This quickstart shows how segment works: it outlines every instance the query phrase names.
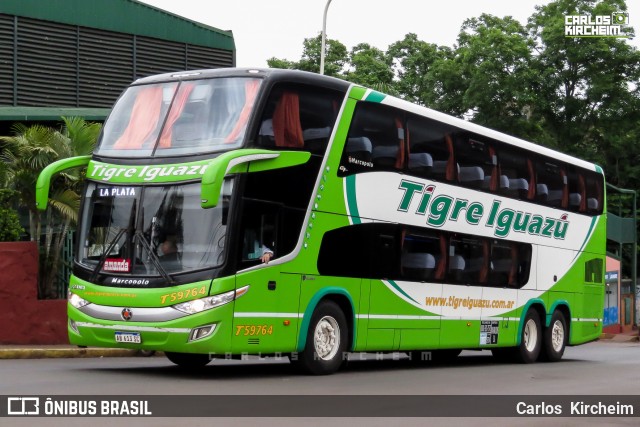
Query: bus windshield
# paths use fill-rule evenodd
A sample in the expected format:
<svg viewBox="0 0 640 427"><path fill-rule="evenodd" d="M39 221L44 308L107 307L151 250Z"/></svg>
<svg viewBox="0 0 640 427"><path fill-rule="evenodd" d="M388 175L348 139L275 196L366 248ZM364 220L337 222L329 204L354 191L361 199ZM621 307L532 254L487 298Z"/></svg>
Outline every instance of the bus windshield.
<svg viewBox="0 0 640 427"><path fill-rule="evenodd" d="M144 187L140 186L116 186L99 183L89 183L86 190L84 208L82 214L80 237L81 246L77 258L77 262L95 273L101 272L109 274L130 274L138 276L163 276L167 277L184 272L219 266L224 262L224 244L229 196L233 180L226 180L224 186L222 200L216 208L204 210L200 208L200 183L179 185Z"/></svg>
<svg viewBox="0 0 640 427"><path fill-rule="evenodd" d="M248 121L262 80L253 78L214 78L133 86L127 89L117 102L105 124L102 137L95 154L111 157L162 157L223 151L236 148L241 144L245 134Z"/></svg>

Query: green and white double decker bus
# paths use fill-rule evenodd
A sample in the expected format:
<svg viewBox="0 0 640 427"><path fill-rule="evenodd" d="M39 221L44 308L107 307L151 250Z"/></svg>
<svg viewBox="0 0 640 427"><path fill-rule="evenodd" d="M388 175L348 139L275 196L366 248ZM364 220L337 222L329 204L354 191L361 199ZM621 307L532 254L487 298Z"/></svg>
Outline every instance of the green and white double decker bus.
<svg viewBox="0 0 640 427"><path fill-rule="evenodd" d="M73 273L69 282L68 329L71 344L163 351L178 366L203 366L214 357L284 354L312 374L336 372L350 352L402 352L435 358L456 357L462 349L489 349L498 357L530 362L561 359L566 346L597 340L602 330L605 241L605 191L603 171L594 164L337 79L293 70L220 69L167 74L140 79L127 88L111 111L93 156L63 160L46 167L37 184L38 207L46 208L51 175L69 167L87 166Z"/></svg>

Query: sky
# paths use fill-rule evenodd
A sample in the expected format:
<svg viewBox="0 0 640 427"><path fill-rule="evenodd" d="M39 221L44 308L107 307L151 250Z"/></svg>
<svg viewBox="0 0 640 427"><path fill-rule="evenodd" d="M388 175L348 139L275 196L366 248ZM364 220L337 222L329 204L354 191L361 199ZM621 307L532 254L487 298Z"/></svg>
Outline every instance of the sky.
<svg viewBox="0 0 640 427"><path fill-rule="evenodd" d="M426 42L453 47L464 20L486 13L502 17L510 15L525 25L529 16L535 12L535 6L550 3L543 0L331 0L327 16L327 37L338 40L350 49L359 43L365 42L386 51L390 44L403 39L407 33L416 33L419 39ZM232 30L236 46L236 67L267 67L267 59L274 57L295 61L301 58L304 39L316 36L321 33L326 0L138 0L194 21L223 30ZM627 0L629 23L640 37L640 0ZM640 49L639 37L629 42Z"/></svg>

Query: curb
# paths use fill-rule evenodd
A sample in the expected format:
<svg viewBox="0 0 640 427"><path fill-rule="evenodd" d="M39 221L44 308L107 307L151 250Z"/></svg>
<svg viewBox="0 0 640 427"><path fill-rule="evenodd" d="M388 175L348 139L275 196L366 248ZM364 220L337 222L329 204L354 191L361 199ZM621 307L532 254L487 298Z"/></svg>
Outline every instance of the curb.
<svg viewBox="0 0 640 427"><path fill-rule="evenodd" d="M605 341L618 342L640 342L640 337L637 335L617 334L607 333L603 333L600 338L600 341L607 342Z"/></svg>
<svg viewBox="0 0 640 427"><path fill-rule="evenodd" d="M55 358L88 358L111 357L143 357L149 355L136 350L100 348L7 348L5 349L0 349L0 359L32 359Z"/></svg>

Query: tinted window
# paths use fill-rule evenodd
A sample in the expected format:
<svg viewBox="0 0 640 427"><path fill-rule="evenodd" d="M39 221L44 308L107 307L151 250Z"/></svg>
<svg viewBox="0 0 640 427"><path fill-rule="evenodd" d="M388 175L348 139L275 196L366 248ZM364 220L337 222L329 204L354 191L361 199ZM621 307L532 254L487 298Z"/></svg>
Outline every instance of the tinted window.
<svg viewBox="0 0 640 427"><path fill-rule="evenodd" d="M343 153L340 169L340 175L344 176L350 174L371 171L394 170L403 170L405 162L405 131L403 125L403 112L387 106L375 103L361 102L356 108Z"/></svg>
<svg viewBox="0 0 640 427"><path fill-rule="evenodd" d="M380 279L390 279L420 282L431 282L500 287L522 287L528 282L531 260L531 245L522 243L488 239L469 235L390 224L360 224L332 230L324 235L318 260L318 271L324 275Z"/></svg>
<svg viewBox="0 0 640 427"><path fill-rule="evenodd" d="M407 173L417 176L444 181L451 181L455 179L456 171L454 154L453 137L454 128L430 119L414 116L409 116L407 123L409 138L409 158L407 164Z"/></svg>
<svg viewBox="0 0 640 427"><path fill-rule="evenodd" d="M260 79L238 78L219 78L216 79L185 81L179 84L175 82L130 87L117 102L105 125L104 130L97 153L101 155L130 157L171 156L227 150L238 147L244 138L246 129L261 83Z"/></svg>
<svg viewBox="0 0 640 427"><path fill-rule="evenodd" d="M396 171L414 176L480 190L555 208L593 215L602 214L604 180L602 175L544 157L534 153L424 117L415 115L381 104L360 101L356 107L343 152L338 175L345 176L356 173L379 171Z"/></svg>
<svg viewBox="0 0 640 427"><path fill-rule="evenodd" d="M277 148L300 149L320 154L325 152L344 94L336 91L299 85L277 85L270 94L261 119L256 141L259 146L266 148Z"/></svg>

